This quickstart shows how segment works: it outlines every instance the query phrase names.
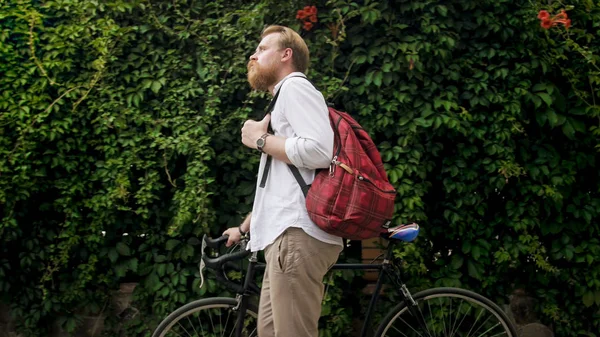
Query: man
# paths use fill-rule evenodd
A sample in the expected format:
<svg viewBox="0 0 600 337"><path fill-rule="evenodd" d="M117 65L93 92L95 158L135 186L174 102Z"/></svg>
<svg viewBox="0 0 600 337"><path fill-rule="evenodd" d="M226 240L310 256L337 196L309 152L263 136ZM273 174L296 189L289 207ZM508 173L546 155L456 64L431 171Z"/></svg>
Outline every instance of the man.
<svg viewBox="0 0 600 337"><path fill-rule="evenodd" d="M229 235L228 246L238 241L243 233L250 232L249 250L254 251L265 250L266 268L259 305L258 332L259 337L317 337L319 319L324 288L323 278L328 269L335 263L342 249L342 239L322 231L308 217L304 196L298 183L287 165L291 164L297 167L308 185L313 181L316 169L329 167L333 155L334 134L329 122L328 111L324 98L305 77L309 61L309 51L303 39L290 28L279 26L269 26L262 32L262 39L248 63L248 79L252 88L279 94L272 113L260 121L247 120L242 129L242 142L245 146L263 152L258 173L258 183L252 212L239 227L226 230L224 234ZM265 183L261 184L267 161L267 154L272 157ZM268 123L272 124L273 134L268 133Z"/></svg>

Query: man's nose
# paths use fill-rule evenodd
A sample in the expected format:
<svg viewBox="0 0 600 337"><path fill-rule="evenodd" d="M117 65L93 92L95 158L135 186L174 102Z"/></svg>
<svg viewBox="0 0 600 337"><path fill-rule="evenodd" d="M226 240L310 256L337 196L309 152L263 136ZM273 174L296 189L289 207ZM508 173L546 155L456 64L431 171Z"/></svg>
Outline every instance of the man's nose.
<svg viewBox="0 0 600 337"><path fill-rule="evenodd" d="M257 60L256 53L252 54L249 58L251 60Z"/></svg>

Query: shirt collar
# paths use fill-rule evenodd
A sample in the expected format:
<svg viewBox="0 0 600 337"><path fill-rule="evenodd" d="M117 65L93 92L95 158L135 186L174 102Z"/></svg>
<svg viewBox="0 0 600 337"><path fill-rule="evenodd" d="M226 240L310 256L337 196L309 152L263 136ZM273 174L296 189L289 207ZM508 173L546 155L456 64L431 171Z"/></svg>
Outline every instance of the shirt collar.
<svg viewBox="0 0 600 337"><path fill-rule="evenodd" d="M291 77L298 76L305 77L306 79L306 75L301 72L292 72L286 76L279 82L275 85L273 94L275 95L278 91L282 85L285 80Z"/></svg>

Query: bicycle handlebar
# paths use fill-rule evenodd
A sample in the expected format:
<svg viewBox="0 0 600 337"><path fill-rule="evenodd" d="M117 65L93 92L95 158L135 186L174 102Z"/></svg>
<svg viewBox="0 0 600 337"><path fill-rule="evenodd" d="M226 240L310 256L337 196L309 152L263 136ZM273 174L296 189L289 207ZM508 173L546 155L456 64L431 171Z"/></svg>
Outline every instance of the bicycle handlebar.
<svg viewBox="0 0 600 337"><path fill-rule="evenodd" d="M238 261L250 255L250 251L245 249L245 244L242 244L242 248L238 251L234 253L230 253L215 257L210 257L205 250L206 247L218 250L228 240L228 236L225 235L214 239L204 235L202 249L202 261L205 266L214 271L217 279L235 292L240 293L244 291L243 285L235 283L227 278L226 273L227 268L239 271L241 269L232 262ZM203 277L202 272L203 267L201 263L200 270L201 277Z"/></svg>
<svg viewBox="0 0 600 337"><path fill-rule="evenodd" d="M220 245L227 241L229 236L225 235L224 235L218 238L211 238L204 234L203 238L203 242L205 242L207 246L214 249L218 249Z"/></svg>

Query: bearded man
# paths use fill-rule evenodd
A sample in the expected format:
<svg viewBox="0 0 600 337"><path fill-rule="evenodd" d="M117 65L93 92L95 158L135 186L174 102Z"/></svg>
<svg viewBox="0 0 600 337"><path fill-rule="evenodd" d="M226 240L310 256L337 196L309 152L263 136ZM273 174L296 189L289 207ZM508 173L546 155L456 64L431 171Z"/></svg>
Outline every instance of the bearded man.
<svg viewBox="0 0 600 337"><path fill-rule="evenodd" d="M306 184L312 184L317 169L328 168L333 158L334 135L329 119L328 109L323 96L306 78L309 61L309 51L305 41L294 31L284 26L269 26L262 33L260 42L248 64L248 81L253 89L268 92L277 97L271 113L261 121L247 120L242 129L242 142L246 147L262 152L253 209L239 227L226 230L223 234L229 236L227 246L237 243L245 233L250 232L249 249L254 252L265 249L266 265L259 306L258 333L259 337L317 337L324 288L323 278L328 270L336 261L343 247L341 238L324 232L311 221L307 212L304 194L287 164L297 166ZM270 122L273 132L267 132Z"/></svg>

